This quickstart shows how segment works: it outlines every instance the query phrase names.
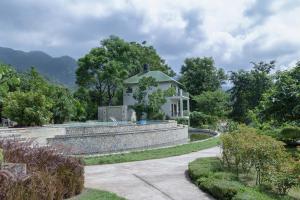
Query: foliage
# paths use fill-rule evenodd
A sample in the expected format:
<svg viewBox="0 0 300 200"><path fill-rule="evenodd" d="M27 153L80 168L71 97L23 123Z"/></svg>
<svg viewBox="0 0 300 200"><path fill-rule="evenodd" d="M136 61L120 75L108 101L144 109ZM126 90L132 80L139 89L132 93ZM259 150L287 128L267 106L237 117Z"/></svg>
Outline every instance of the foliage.
<svg viewBox="0 0 300 200"><path fill-rule="evenodd" d="M79 67L76 72L77 81L76 82L79 87L87 90L91 98L86 102L90 108L97 108L97 106L113 105L120 104L122 101L123 80L129 76L132 76L141 72L144 64L150 65L150 70L159 70L169 75L174 76L175 74L165 62L157 53L155 49L151 46L146 45L146 41L142 44L134 42L127 42L120 38L115 36L110 36L110 37L101 41L100 47L92 48L88 54L78 60Z"/></svg>
<svg viewBox="0 0 300 200"><path fill-rule="evenodd" d="M300 140L300 128L298 127L288 126L290 127L286 127L281 130L279 134L279 139L284 142L288 144L294 144L298 141Z"/></svg>
<svg viewBox="0 0 300 200"><path fill-rule="evenodd" d="M287 122L299 122L300 118L300 76L300 62L298 62L296 66L289 70L278 72L275 77L275 85L269 90L265 93L263 98L259 106L260 116L263 120L275 120L280 123Z"/></svg>
<svg viewBox="0 0 300 200"><path fill-rule="evenodd" d="M207 115L215 116L220 118L224 118L228 113L230 108L229 107L229 95L223 91L219 89L218 90L212 91L206 91L202 93L199 95L193 97L193 98L196 103L196 110L203 113Z"/></svg>
<svg viewBox="0 0 300 200"><path fill-rule="evenodd" d="M51 109L53 122L56 124L60 124L66 121L70 121L74 112L75 107L76 105L80 106L77 104L75 104L75 100L69 90L65 88L57 86L52 86L50 90L51 92L50 97L52 101L52 104Z"/></svg>
<svg viewBox="0 0 300 200"><path fill-rule="evenodd" d="M80 159L73 157L66 157L47 147L32 147L32 144L28 143L23 143L8 141L1 142L0 146L4 151L4 158L6 162L19 163L25 163L27 167L27 171L29 174L29 181L24 181L19 177L9 180L8 184L4 186L5 192L9 196L5 199L11 200L24 199L36 200L43 199L52 199L57 200L70 197L78 194L83 190L84 176L84 169Z"/></svg>
<svg viewBox="0 0 300 200"><path fill-rule="evenodd" d="M189 93L192 95L199 95L203 92L208 91L214 91L220 88L226 78L224 71L222 69L218 69L215 67L214 60L210 57L205 57L201 58L197 57L195 58L189 58L185 59L184 64L181 69L181 72L182 76L180 80L184 85Z"/></svg>
<svg viewBox="0 0 300 200"><path fill-rule="evenodd" d="M150 77L143 77L143 78L139 80L137 88L134 92L133 94L133 98L137 101L132 107L135 111L137 115L137 119L140 120L143 114L146 113L149 120L150 119L158 119L162 120L164 117L164 113L160 110L162 105L166 103L166 97L169 96L173 95L175 92L174 88L170 88L166 90L162 90L159 88L157 89L158 84L155 79L156 78ZM148 92L152 90L154 91L152 92Z"/></svg>
<svg viewBox="0 0 300 200"><path fill-rule="evenodd" d="M43 95L38 93L30 92L25 93L17 91L18 92L9 93L7 97L5 98L4 103L3 114L14 121L15 121L21 126L32 126L37 125L39 126L49 122L52 115L50 111L51 106L51 102Z"/></svg>
<svg viewBox="0 0 300 200"><path fill-rule="evenodd" d="M182 117L184 118L176 118L177 125L178 124L189 125L189 120L190 119L186 118Z"/></svg>
<svg viewBox="0 0 300 200"><path fill-rule="evenodd" d="M194 111L190 113L190 125L193 127L202 128L206 126L204 125L208 125L215 126L217 122L217 117L205 114L201 112Z"/></svg>
<svg viewBox="0 0 300 200"><path fill-rule="evenodd" d="M218 199L225 199L232 200L230 199L239 200L270 200L274 198L268 196L264 191L253 188L244 184L237 179L236 175L227 170L222 164L222 163L219 159L215 157L209 158L200 158L188 164L188 169L189 175L194 183L198 186L203 190L209 193L213 196ZM283 195L279 197L274 199L283 199Z"/></svg>
<svg viewBox="0 0 300 200"><path fill-rule="evenodd" d="M239 178L239 173L248 173L255 169L256 175L256 184L260 185L268 183L276 188L279 194L285 194L292 187L299 184L298 176L299 172L296 162L293 160L285 150L282 142L276 140L271 137L257 134L257 130L256 129L244 126L239 126L237 130L228 134L222 135L221 139L222 143L222 159L224 164L229 170L233 170Z"/></svg>
<svg viewBox="0 0 300 200"><path fill-rule="evenodd" d="M86 165L87 165L110 164L115 163L127 162L145 160L162 158L166 157L175 156L186 154L191 152L195 152L201 150L213 147L218 145L219 139L220 138L213 138L205 141L201 141L193 143L180 145L178 146L159 149L156 149L141 151L126 153L109 155L90 157L86 157L84 160Z"/></svg>
<svg viewBox="0 0 300 200"><path fill-rule="evenodd" d="M3 102L8 93L11 92L15 91L18 87L20 83L20 80L17 73L14 69L7 65L1 64L0 62L0 122L1 120L3 108Z"/></svg>
<svg viewBox="0 0 300 200"><path fill-rule="evenodd" d="M230 76L230 80L233 84L233 87L230 89L231 95L232 108L231 117L235 120L242 122L248 122L246 117L248 110L251 110L258 106L260 101L262 100L263 95L272 85L272 78L269 74L271 70L275 67L275 61L272 61L268 63L263 62L255 63L252 62L254 68L250 71L241 70L237 72L232 72Z"/></svg>

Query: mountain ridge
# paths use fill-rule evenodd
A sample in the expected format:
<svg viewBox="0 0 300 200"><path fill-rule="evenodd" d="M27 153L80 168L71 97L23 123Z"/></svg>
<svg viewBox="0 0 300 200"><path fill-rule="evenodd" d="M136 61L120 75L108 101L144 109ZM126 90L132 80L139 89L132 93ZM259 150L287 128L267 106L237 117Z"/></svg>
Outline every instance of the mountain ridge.
<svg viewBox="0 0 300 200"><path fill-rule="evenodd" d="M26 52L21 50L16 50L11 48L5 47L0 47L0 62L7 64L12 66L18 71L24 72L32 67L34 67L44 76L50 80L67 86L71 87L75 86L75 72L77 67L77 63L75 59L67 55L62 56L58 57L53 57L46 53L38 50Z"/></svg>

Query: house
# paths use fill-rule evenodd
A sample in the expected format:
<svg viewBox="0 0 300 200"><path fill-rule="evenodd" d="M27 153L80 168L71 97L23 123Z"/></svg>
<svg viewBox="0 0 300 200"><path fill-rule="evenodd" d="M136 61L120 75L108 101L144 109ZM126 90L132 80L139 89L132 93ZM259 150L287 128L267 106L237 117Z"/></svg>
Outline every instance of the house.
<svg viewBox="0 0 300 200"><path fill-rule="evenodd" d="M173 96L167 97L167 102L163 105L162 105L161 109L165 114L168 118L175 119L181 117L187 117L188 119L189 113L189 94L183 90L183 85L177 81L173 78L160 71L149 71L147 66L146 66L143 73L140 73L129 78L124 81L123 100L123 105L129 107L137 102L133 97L133 93L137 88L139 80L144 77L151 77L155 78L158 84L157 88L150 88L147 94L150 94L159 88L163 90L166 90L171 87L174 87L176 92Z"/></svg>

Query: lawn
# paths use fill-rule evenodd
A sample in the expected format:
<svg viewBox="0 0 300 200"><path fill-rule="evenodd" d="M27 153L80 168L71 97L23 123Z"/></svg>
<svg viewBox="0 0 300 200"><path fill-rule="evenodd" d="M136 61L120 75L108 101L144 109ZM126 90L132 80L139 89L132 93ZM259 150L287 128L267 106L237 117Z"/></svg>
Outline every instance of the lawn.
<svg viewBox="0 0 300 200"><path fill-rule="evenodd" d="M212 135L203 133L194 133L190 135L190 141L193 141L191 142L196 141L207 139L211 137L212 137Z"/></svg>
<svg viewBox="0 0 300 200"><path fill-rule="evenodd" d="M83 193L79 195L68 200L127 200L124 198L120 197L113 193L105 191L93 189L86 189L82 192Z"/></svg>
<svg viewBox="0 0 300 200"><path fill-rule="evenodd" d="M169 147L165 148L148 150L132 152L129 153L115 154L101 156L89 157L85 157L84 159L85 165L90 165L107 164L127 162L154 159L162 158L181 155L213 147L218 145L219 141L219 137L215 137L204 141L195 142L187 144L180 145L173 147Z"/></svg>

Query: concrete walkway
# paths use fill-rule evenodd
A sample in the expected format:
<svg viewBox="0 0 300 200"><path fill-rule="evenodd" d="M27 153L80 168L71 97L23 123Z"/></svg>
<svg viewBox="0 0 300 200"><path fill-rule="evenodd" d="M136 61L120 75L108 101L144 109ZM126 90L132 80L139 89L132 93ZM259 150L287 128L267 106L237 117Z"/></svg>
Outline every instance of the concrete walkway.
<svg viewBox="0 0 300 200"><path fill-rule="evenodd" d="M190 181L186 173L188 167L188 163L200 157L208 157L220 155L220 151L219 147L212 148L180 156L151 160L114 164L105 165L87 166L85 169L85 187L105 190L113 192L130 200L201 200L214 199L200 190L193 184Z"/></svg>

